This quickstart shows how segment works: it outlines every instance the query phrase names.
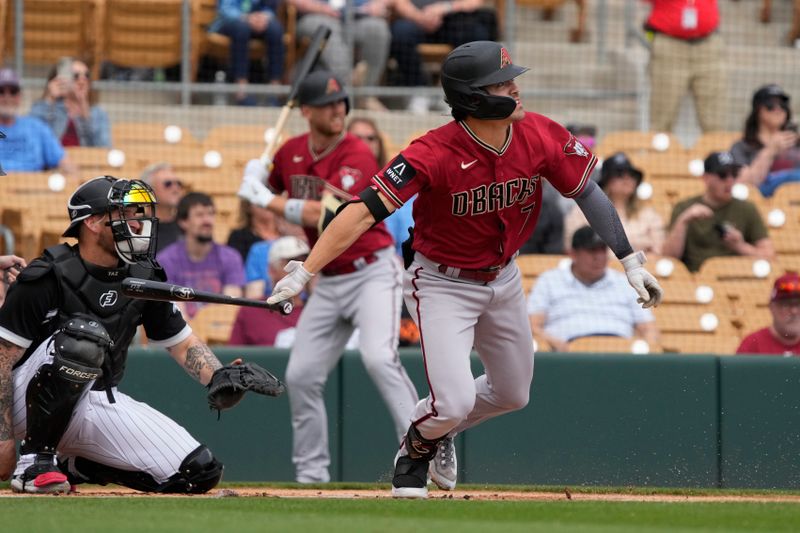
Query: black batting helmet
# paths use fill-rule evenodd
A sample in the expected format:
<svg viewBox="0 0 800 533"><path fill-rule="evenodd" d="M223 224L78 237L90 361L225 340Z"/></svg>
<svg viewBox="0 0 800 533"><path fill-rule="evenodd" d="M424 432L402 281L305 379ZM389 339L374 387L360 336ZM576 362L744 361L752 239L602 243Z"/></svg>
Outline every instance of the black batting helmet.
<svg viewBox="0 0 800 533"><path fill-rule="evenodd" d="M310 73L307 76L301 83L298 89L298 101L300 105L306 105L319 107L343 100L346 106L346 112L349 112L350 105L347 92L344 90L344 86L338 78L333 72L326 70L318 70Z"/></svg>
<svg viewBox="0 0 800 533"><path fill-rule="evenodd" d="M485 90L486 86L511 80L530 69L514 65L507 50L501 44L491 41L474 41L455 48L444 60L441 71L441 82L447 102L453 110L481 119L504 119L511 115L516 107L516 101L510 97L491 95Z"/></svg>

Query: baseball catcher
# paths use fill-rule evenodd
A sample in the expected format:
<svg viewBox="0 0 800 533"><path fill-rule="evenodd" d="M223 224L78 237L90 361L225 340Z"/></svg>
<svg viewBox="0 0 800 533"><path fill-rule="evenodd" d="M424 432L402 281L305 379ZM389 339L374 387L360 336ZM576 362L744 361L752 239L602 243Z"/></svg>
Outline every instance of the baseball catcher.
<svg viewBox="0 0 800 533"><path fill-rule="evenodd" d="M126 298L121 289L121 281L127 277L166 281L166 276L154 258L158 221L155 215L156 200L149 186L138 180L124 180L103 176L84 183L69 197L68 210L71 222L63 236L77 238L77 245L60 244L49 248L20 273L0 310L0 480L12 476L11 490L28 493L65 492L77 483L120 484L140 491L174 493L204 493L218 484L224 469L208 447L195 440L184 428L146 404L134 400L117 389L126 367L127 349L139 325L143 325L150 345L164 348L196 380L209 387L209 403L220 410L234 406L247 390L275 396L284 390L278 378L254 364L240 364L224 367L210 349L192 333L174 303ZM15 440L21 440L16 462Z"/></svg>

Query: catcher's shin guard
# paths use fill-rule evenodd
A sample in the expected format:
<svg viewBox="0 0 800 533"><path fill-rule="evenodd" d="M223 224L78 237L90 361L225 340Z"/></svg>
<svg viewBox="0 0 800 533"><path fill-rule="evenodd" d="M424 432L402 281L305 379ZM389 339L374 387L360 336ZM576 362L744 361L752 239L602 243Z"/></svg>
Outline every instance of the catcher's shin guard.
<svg viewBox="0 0 800 533"><path fill-rule="evenodd" d="M185 458L179 468L178 472L162 483L157 482L151 475L144 472L123 470L80 457L75 458L74 467L70 472L71 476L78 481L106 485L110 483L118 484L143 492L172 493L189 493L200 494L209 491L218 484L222 476L223 466L205 445L200 445Z"/></svg>
<svg viewBox="0 0 800 533"><path fill-rule="evenodd" d="M20 454L39 453L55 454L57 446L67 427L75 406L87 387L102 374L101 366L111 341L105 329L98 322L80 317L73 317L55 334L53 342L55 354L52 363L41 366L29 383L26 392L26 435L20 447Z"/></svg>

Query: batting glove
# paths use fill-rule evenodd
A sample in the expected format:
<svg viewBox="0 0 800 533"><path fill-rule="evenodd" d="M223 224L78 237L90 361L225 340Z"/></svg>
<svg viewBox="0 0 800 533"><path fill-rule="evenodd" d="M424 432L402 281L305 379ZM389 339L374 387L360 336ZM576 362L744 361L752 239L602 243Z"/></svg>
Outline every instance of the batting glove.
<svg viewBox="0 0 800 533"><path fill-rule="evenodd" d="M267 207L276 196L264 185L264 183L254 178L251 178L245 175L239 189L238 194L239 197L255 205L262 207Z"/></svg>
<svg viewBox="0 0 800 533"><path fill-rule="evenodd" d="M251 159L246 165L244 171L244 178L250 178L265 184L269 177L272 164L271 160L267 159L263 161L260 159Z"/></svg>
<svg viewBox="0 0 800 533"><path fill-rule="evenodd" d="M267 303L273 304L288 300L301 292L313 276L313 275L305 269L302 262L294 260L288 263L284 269L288 274L276 283L271 296L267 299Z"/></svg>
<svg viewBox="0 0 800 533"><path fill-rule="evenodd" d="M648 308L656 306L662 301L663 291L654 276L645 270L643 266L646 262L646 258L644 253L640 251L631 254L620 260L625 269L626 275L630 284L638 294L637 302L641 304L643 308Z"/></svg>

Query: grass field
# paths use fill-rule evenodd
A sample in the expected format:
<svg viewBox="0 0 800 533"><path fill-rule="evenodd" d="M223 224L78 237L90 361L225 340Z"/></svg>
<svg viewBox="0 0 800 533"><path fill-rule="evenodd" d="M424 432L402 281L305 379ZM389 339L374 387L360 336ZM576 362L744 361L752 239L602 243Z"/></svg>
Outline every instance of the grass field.
<svg viewBox="0 0 800 533"><path fill-rule="evenodd" d="M323 493L314 489L294 492L292 497L274 496L268 484L260 488L250 484L248 493L260 496L221 497L192 497L126 496L117 494L106 496L11 496L8 490L0 489L0 506L0 518L4 526L15 533L30 531L77 532L97 531L130 532L164 531L211 532L290 531L295 533L326 532L411 532L420 531L467 532L618 532L797 531L800 524L800 499L789 502L771 501L738 501L743 496L777 500L788 493L752 493L724 491L659 491L631 489L607 495L655 498L693 497L732 498L728 501L609 501L581 500L581 496L603 498L603 491L575 492L573 500L540 501L467 498L469 487L457 491L452 499L442 499L442 491L432 492L428 501L392 500L380 492L370 496L353 497L353 491L358 485L349 484L347 488L340 488L341 498L317 496ZM505 497L501 488L490 495ZM374 490L375 484L365 484L363 489Z"/></svg>

